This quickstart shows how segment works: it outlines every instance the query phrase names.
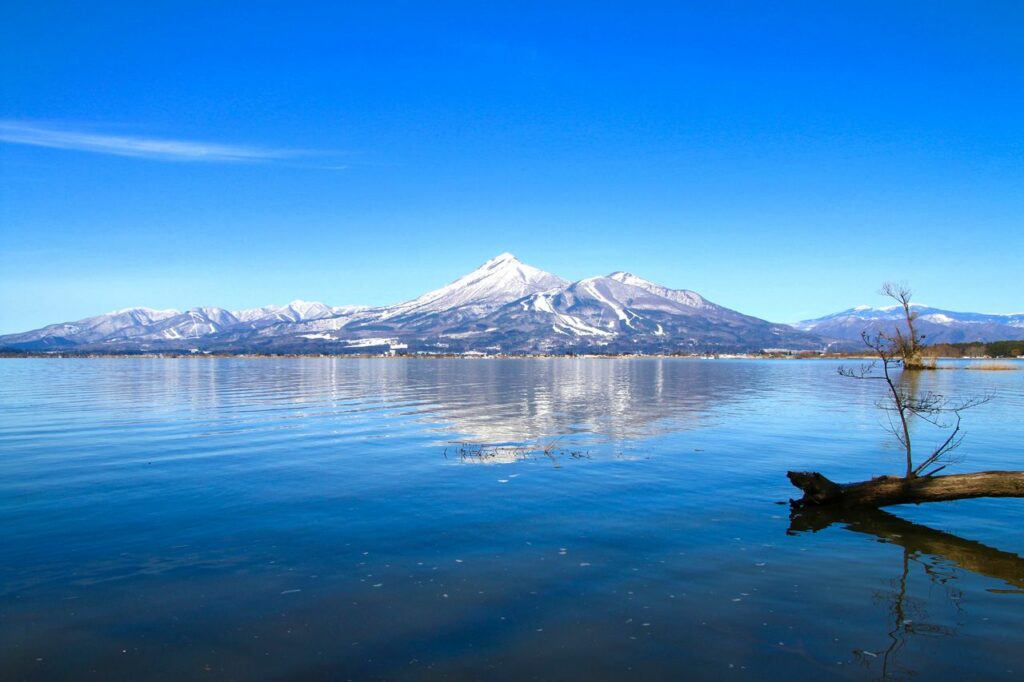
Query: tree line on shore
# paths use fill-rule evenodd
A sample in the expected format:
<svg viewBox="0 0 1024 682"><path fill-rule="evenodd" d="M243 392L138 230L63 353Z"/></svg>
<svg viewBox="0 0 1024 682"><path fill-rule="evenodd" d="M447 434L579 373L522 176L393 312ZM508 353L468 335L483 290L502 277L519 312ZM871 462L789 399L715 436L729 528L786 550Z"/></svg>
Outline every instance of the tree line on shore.
<svg viewBox="0 0 1024 682"><path fill-rule="evenodd" d="M932 357L965 357L1014 358L1024 356L1024 340L1005 340L983 343L977 342L932 344L925 347L921 354Z"/></svg>

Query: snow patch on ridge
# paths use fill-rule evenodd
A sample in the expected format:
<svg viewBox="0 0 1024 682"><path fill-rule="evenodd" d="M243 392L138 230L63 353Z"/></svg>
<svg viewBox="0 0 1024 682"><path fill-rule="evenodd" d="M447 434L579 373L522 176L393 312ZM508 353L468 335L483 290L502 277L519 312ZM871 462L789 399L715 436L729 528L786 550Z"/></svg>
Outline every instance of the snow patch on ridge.
<svg viewBox="0 0 1024 682"><path fill-rule="evenodd" d="M624 284L642 289L656 295L696 309L709 309L717 307L695 292L683 289L672 289L654 283L627 272L619 271L608 276L608 278Z"/></svg>
<svg viewBox="0 0 1024 682"><path fill-rule="evenodd" d="M619 320L623 321L626 325L632 328L632 324L629 318L621 307L601 294L595 285L595 281L601 278L588 278L580 282L584 290L598 300L611 308Z"/></svg>
<svg viewBox="0 0 1024 682"><path fill-rule="evenodd" d="M555 332L567 335L571 334L577 336L595 336L612 337L615 333L592 326L575 316L557 311L550 300L556 292L543 292L530 297L529 302L525 301L521 302L524 310L532 310L552 316L554 320L552 327Z"/></svg>

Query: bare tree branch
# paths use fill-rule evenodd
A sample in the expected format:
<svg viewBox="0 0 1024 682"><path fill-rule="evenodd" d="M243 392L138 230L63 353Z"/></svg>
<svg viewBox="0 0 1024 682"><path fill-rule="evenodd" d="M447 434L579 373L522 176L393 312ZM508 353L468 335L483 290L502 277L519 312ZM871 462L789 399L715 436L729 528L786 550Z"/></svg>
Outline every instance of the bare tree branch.
<svg viewBox="0 0 1024 682"><path fill-rule="evenodd" d="M892 336L886 336L892 347L894 352L901 357L905 369L922 369L924 365L921 361L920 356L925 336L918 333L914 325L920 313L912 309L912 291L906 283L885 282L882 286L879 293L892 299L903 309L906 332L897 326Z"/></svg>
<svg viewBox="0 0 1024 682"><path fill-rule="evenodd" d="M862 332L862 340L878 359L857 369L846 367L838 367L838 375L849 378L883 380L888 387L888 398L876 405L886 413L889 430L903 449L905 461L905 479L909 480L923 476L931 476L954 461L949 455L963 443L964 435L961 430L961 411L989 402L991 395L955 400L931 391L919 395L904 385L905 375L897 379L892 372L901 365L904 370L922 368L919 358L923 337L917 333L914 324L918 316L911 303L912 290L907 285L888 282L882 285L881 293L897 301L903 309L907 328L906 334L899 327L891 334L881 330L874 333ZM915 467L910 424L915 418L941 429L953 428L947 438ZM955 423L946 419L947 415L955 415ZM881 375L873 374L880 364Z"/></svg>

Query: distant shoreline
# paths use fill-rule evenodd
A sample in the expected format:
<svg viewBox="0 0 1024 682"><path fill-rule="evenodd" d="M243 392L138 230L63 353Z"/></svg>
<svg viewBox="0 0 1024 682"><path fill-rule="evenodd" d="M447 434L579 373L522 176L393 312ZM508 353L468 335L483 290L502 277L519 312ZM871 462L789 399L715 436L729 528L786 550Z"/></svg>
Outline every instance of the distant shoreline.
<svg viewBox="0 0 1024 682"><path fill-rule="evenodd" d="M227 353L92 353L46 353L30 352L22 353L0 352L0 359L93 359L210 360L235 359L268 360L282 359L399 360L539 360L578 360L585 359L608 360L633 360L666 359L701 361L706 360L846 360L869 361L878 359L868 354L786 355L726 353L701 355L663 354L500 354L479 356L454 354L289 354ZM1024 359L1017 357L987 357L935 356L936 360L983 362L1015 361Z"/></svg>

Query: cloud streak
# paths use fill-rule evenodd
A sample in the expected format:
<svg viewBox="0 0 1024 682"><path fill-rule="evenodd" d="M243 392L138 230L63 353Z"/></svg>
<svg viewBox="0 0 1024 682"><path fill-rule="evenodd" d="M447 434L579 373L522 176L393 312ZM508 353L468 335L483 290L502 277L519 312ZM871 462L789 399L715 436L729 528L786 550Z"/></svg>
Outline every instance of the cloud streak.
<svg viewBox="0 0 1024 682"><path fill-rule="evenodd" d="M300 151L272 149L184 140L162 139L120 135L112 135L56 128L37 124L11 121L0 121L0 142L34 146L158 160L230 163L289 159L303 155Z"/></svg>

